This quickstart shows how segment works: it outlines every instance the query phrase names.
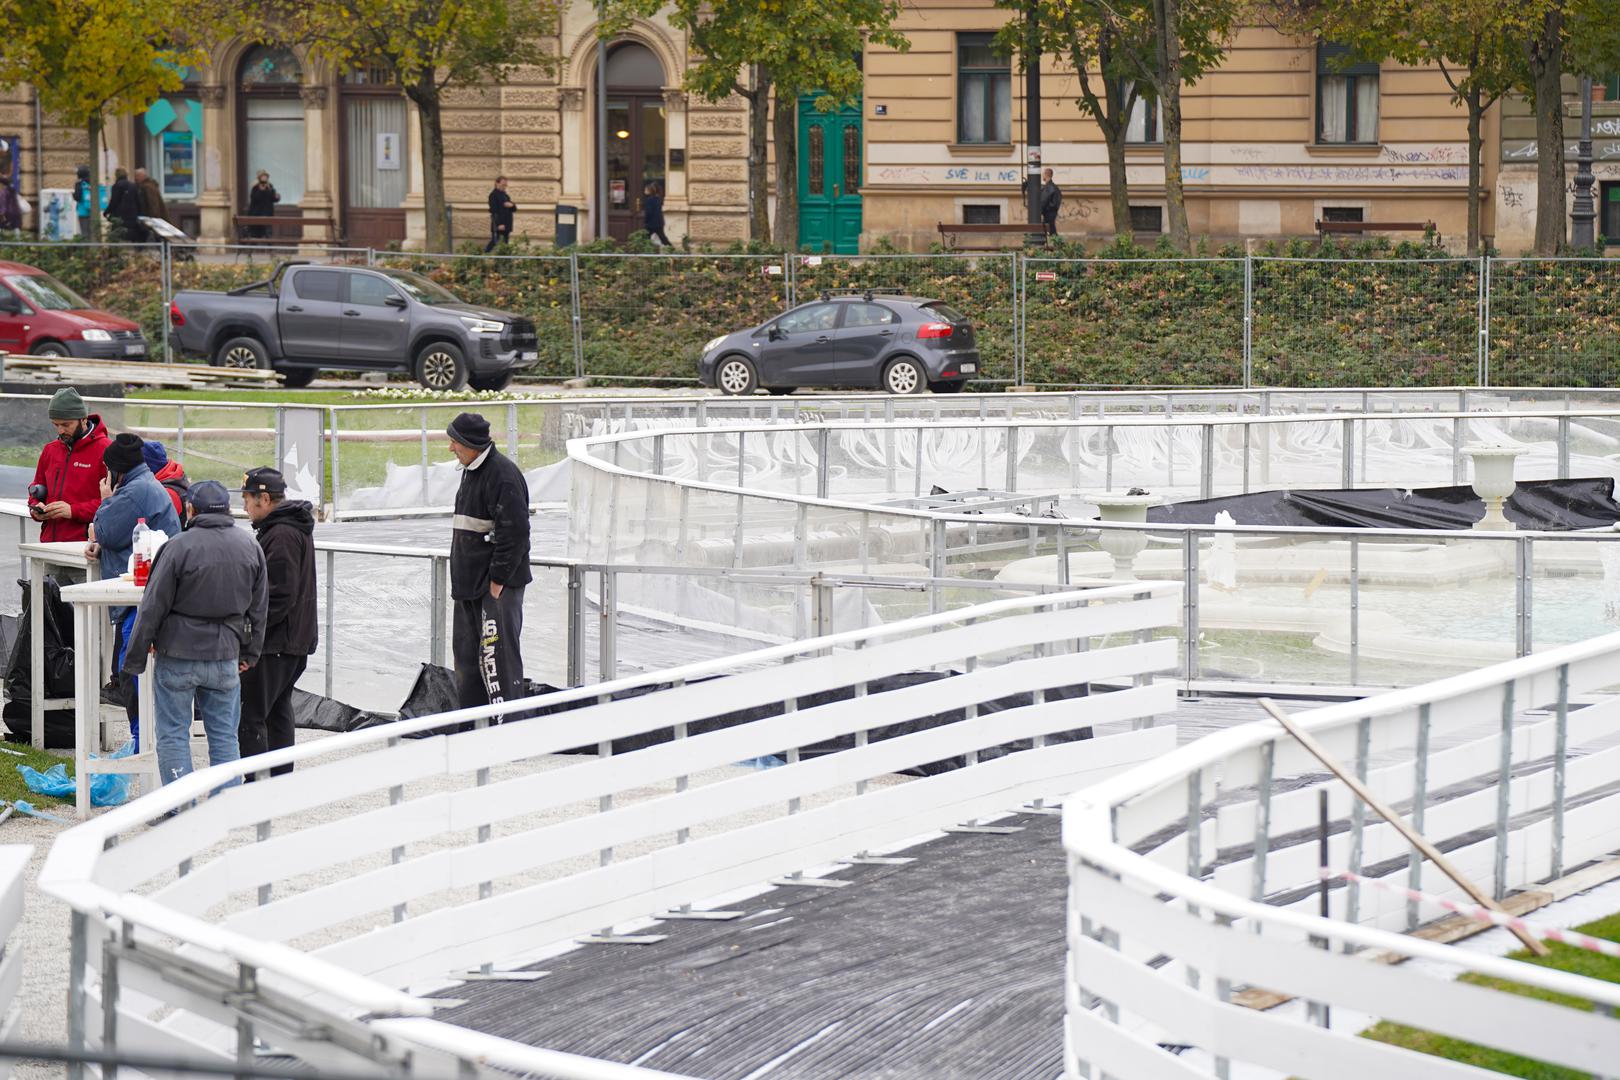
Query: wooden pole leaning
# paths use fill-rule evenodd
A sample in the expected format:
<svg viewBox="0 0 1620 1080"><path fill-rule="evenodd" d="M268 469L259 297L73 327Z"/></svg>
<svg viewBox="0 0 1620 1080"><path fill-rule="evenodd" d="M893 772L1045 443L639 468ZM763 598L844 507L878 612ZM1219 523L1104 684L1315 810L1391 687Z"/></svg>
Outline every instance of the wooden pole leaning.
<svg viewBox="0 0 1620 1080"><path fill-rule="evenodd" d="M1352 792L1395 829L1477 903L1496 912L1507 914L1499 904L1470 880L1431 843L1404 821L1394 809L1383 802L1363 783L1332 756L1321 743L1297 724L1271 700L1263 698L1257 703L1319 762L1350 788ZM1548 947L1522 929L1510 927L1515 936L1536 956L1548 955Z"/></svg>

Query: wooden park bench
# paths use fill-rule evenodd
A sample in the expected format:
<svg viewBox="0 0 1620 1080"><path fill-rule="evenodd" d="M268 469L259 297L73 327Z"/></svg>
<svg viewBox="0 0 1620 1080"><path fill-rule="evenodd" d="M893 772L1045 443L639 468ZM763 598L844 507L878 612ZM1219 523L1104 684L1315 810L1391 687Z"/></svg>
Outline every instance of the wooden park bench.
<svg viewBox="0 0 1620 1080"><path fill-rule="evenodd" d="M1025 223L958 223L938 222L938 229L945 247L951 251L962 250L958 238L962 236L997 236L1014 235L1022 237L1041 237L1044 243L1045 232L1042 225ZM1006 245L999 244L991 247L979 248L975 250L997 250ZM1031 242L1026 239L1020 242L1020 246Z"/></svg>
<svg viewBox="0 0 1620 1080"><path fill-rule="evenodd" d="M246 244L271 245L302 242L303 229L308 226L326 229L329 243L336 244L340 242L336 218L328 216L281 215L265 216L232 215L233 226L239 243ZM249 236L248 230L254 227L268 227L272 234L264 237ZM276 231L297 228L297 235L277 237Z"/></svg>
<svg viewBox="0 0 1620 1080"><path fill-rule="evenodd" d="M1316 227L1320 239L1331 233L1336 234L1361 234L1379 232L1403 232L1434 233L1436 243L1441 239L1435 222L1380 222L1368 221L1358 222L1317 220Z"/></svg>

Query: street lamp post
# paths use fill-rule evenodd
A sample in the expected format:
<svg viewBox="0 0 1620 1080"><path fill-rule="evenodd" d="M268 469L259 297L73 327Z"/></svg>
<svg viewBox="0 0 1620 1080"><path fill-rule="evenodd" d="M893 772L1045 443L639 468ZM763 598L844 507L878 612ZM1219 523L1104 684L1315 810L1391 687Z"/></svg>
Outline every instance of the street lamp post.
<svg viewBox="0 0 1620 1080"><path fill-rule="evenodd" d="M1589 248L1595 245L1594 221L1595 213L1592 190L1594 182L1592 166L1592 103L1593 81L1590 76L1583 76L1580 83L1582 113L1580 137L1577 148L1577 170L1574 180L1574 196L1571 215L1573 226L1573 244L1577 249Z"/></svg>

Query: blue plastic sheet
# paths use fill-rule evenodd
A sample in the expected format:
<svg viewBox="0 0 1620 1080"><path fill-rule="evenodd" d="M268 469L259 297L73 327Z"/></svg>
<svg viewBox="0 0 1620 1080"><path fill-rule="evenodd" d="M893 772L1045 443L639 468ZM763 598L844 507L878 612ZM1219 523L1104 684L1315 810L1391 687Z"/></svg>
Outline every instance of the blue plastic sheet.
<svg viewBox="0 0 1620 1080"><path fill-rule="evenodd" d="M74 779L67 773L66 763L57 763L43 773L25 764L15 766L31 792L72 800L76 795ZM130 794L130 776L121 774L96 773L92 775L90 783L91 805L96 806L116 806L128 801ZM114 759L128 757L134 752L134 743L128 742L106 757Z"/></svg>

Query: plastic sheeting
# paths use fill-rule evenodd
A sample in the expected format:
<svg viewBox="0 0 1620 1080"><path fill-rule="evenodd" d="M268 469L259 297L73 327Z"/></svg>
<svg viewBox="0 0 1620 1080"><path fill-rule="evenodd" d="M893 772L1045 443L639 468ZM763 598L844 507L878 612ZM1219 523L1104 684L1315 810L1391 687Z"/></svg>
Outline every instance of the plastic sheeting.
<svg viewBox="0 0 1620 1080"><path fill-rule="evenodd" d="M1228 513L1236 524L1280 527L1315 526L1346 528L1402 528L1468 530L1485 515L1484 502L1468 485L1410 489L1282 490L1176 503L1148 509L1148 521L1181 524L1214 524L1217 514ZM1609 527L1620 521L1620 502L1615 501L1613 477L1521 481L1504 506L1504 515L1522 530L1561 531Z"/></svg>

